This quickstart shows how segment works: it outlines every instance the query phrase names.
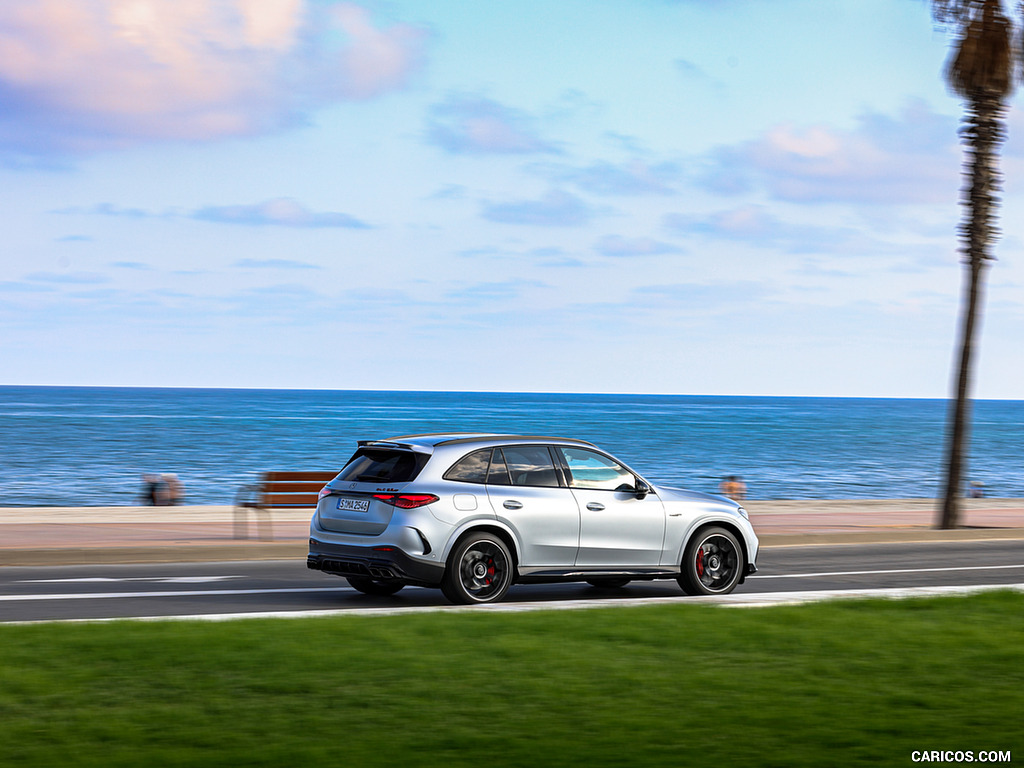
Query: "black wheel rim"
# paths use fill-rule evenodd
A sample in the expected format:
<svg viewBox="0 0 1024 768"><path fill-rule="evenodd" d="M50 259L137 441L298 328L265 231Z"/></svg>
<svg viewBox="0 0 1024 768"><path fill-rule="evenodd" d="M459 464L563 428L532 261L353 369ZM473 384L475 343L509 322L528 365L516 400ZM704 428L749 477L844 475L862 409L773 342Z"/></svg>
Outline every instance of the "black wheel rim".
<svg viewBox="0 0 1024 768"><path fill-rule="evenodd" d="M460 564L460 582L467 594L477 600L486 600L502 592L507 581L509 570L507 557L501 548L492 542L481 541L473 544L463 554Z"/></svg>
<svg viewBox="0 0 1024 768"><path fill-rule="evenodd" d="M729 587L735 580L739 565L739 555L735 545L729 538L719 535L715 535L704 540L696 550L694 563L695 573L701 584L710 591L718 591Z"/></svg>

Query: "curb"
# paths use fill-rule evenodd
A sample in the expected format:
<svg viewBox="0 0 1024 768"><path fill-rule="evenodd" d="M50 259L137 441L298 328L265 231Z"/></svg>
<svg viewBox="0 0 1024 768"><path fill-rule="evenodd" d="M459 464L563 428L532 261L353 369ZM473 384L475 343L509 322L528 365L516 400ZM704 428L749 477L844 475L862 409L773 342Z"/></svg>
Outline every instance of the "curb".
<svg viewBox="0 0 1024 768"><path fill-rule="evenodd" d="M243 541L231 544L201 545L142 545L113 547L0 549L0 567L11 566L28 567L70 565L279 560L306 559L308 543L304 539L300 541ZM938 543L943 542L1024 540L1024 528L997 529L993 527L949 530L920 529L829 533L763 534L759 537L761 548L911 543Z"/></svg>

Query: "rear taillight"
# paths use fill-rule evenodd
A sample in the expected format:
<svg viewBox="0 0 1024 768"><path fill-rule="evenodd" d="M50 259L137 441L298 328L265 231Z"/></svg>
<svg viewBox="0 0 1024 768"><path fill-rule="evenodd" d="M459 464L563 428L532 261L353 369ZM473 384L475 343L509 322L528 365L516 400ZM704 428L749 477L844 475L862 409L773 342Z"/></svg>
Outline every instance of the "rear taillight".
<svg viewBox="0 0 1024 768"><path fill-rule="evenodd" d="M330 495L334 491L329 487L326 486L320 490L318 496L318 502L325 497Z"/></svg>
<svg viewBox="0 0 1024 768"><path fill-rule="evenodd" d="M438 496L431 494L392 494L379 493L373 494L373 498L384 503L403 509L412 509L428 505L439 500Z"/></svg>

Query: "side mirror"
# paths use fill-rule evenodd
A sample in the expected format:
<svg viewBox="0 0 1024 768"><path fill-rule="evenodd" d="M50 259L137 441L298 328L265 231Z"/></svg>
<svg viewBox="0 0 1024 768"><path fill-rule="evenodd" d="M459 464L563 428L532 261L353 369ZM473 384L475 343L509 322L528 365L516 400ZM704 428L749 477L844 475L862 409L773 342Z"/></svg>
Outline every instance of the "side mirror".
<svg viewBox="0 0 1024 768"><path fill-rule="evenodd" d="M640 500L644 499L652 490L650 486L645 481L638 477L636 480L636 487L635 494L637 499Z"/></svg>

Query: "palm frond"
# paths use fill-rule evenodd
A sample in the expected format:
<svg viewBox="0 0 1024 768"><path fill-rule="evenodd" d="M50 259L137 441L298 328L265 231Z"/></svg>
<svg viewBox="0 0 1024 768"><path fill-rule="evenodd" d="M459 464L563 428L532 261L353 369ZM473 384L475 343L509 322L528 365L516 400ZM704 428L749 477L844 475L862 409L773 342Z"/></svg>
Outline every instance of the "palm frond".
<svg viewBox="0 0 1024 768"><path fill-rule="evenodd" d="M981 7L969 0L946 0L947 4L957 3L959 8L968 3L973 7L970 19L963 24L960 39L955 43L954 53L947 70L947 79L951 87L961 96L968 97L979 91L1006 97L1012 90L1015 71L1013 49L1013 25L1002 12L1000 0L985 0Z"/></svg>
<svg viewBox="0 0 1024 768"><path fill-rule="evenodd" d="M977 17L982 15L986 6L991 5L998 6L1001 11L1003 7L1002 0L931 0L933 19L940 25L950 25L960 29L964 27Z"/></svg>

